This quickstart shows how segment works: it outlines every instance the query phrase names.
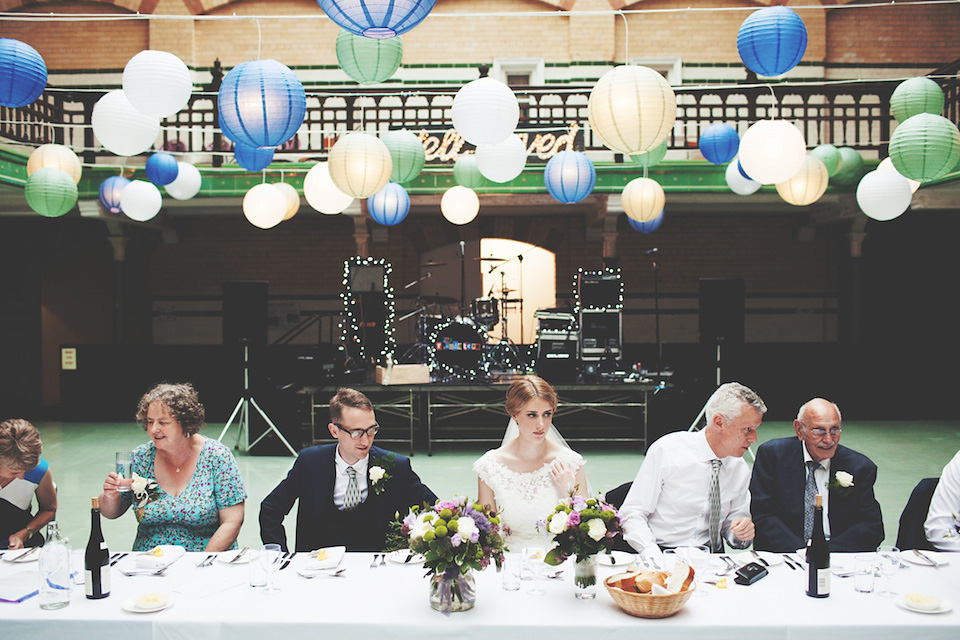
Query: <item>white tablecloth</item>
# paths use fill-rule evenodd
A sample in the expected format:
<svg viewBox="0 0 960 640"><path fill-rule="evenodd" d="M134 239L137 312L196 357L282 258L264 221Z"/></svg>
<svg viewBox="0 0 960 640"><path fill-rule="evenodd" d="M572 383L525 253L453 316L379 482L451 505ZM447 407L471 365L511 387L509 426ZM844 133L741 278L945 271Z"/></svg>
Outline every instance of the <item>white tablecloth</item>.
<svg viewBox="0 0 960 640"><path fill-rule="evenodd" d="M545 596L526 594L527 582L516 593L502 590L499 576L492 568L477 575L477 604L475 609L446 617L430 608L423 565L388 565L370 570L371 554L347 554L341 565L347 569L343 578L304 579L296 571L308 561L304 553L276 575L281 594L268 595L247 586L248 566L215 562L209 569L195 566L206 554L189 554L173 565L164 577L127 577L113 570L111 596L102 600L86 600L81 587L75 587L69 607L54 611L40 610L36 596L19 604L0 604L0 638L15 640L76 640L109 638L173 640L289 640L294 638L345 637L422 640L443 637L507 640L609 638L633 637L654 631L671 640L802 640L812 637L879 640L955 640L960 637L960 556L940 555L952 562L941 569L913 565L898 572L894 582L899 593L924 592L943 598L956 608L934 616L901 609L892 598L854 592L852 578L834 578L831 597L817 600L805 596L806 572L780 565L771 567L768 576L750 587L738 586L729 578L729 589L705 586L706 596L693 596L684 609L671 618L651 620L623 614L600 583L596 600L582 601L573 597L572 566L567 566L561 579L543 581ZM155 613L129 613L120 607L125 600L150 591L168 593L176 600L173 606ZM0 578L18 571L37 571L37 565L0 562ZM853 557L834 553L834 566L850 566ZM600 567L599 580L620 569Z"/></svg>

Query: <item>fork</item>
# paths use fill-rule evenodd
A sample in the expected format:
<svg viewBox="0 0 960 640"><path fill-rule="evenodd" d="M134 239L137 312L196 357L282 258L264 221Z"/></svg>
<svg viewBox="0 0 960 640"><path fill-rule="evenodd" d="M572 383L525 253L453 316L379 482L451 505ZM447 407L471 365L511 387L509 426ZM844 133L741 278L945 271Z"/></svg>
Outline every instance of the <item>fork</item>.
<svg viewBox="0 0 960 640"><path fill-rule="evenodd" d="M327 577L331 578L340 577L346 577L344 574L347 568L341 568L331 572L327 571L320 571L313 573L299 573L300 576L306 579L312 579L320 577Z"/></svg>
<svg viewBox="0 0 960 640"><path fill-rule="evenodd" d="M718 575L727 575L736 570L738 565L727 555L720 555L721 560L725 563L727 569Z"/></svg>
<svg viewBox="0 0 960 640"><path fill-rule="evenodd" d="M386 556L387 554L383 553L385 554L381 554L381 558L378 567L382 567L386 565Z"/></svg>
<svg viewBox="0 0 960 640"><path fill-rule="evenodd" d="M375 553L373 557L373 560L369 566L369 568L374 569L378 567L378 556L382 554L379 554Z"/></svg>
<svg viewBox="0 0 960 640"><path fill-rule="evenodd" d="M161 568L154 570L139 570L129 571L121 570L122 574L129 577L132 576L144 575L147 576L158 576L162 575L167 569L170 566L168 565Z"/></svg>

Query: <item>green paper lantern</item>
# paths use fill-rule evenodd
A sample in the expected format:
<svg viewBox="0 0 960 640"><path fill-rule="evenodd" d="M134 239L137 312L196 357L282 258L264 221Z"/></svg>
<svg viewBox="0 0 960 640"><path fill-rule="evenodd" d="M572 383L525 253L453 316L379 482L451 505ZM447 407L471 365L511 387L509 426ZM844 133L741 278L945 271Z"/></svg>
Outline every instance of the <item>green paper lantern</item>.
<svg viewBox="0 0 960 640"><path fill-rule="evenodd" d="M388 149L392 158L393 168L391 175L391 180L396 183L405 183L411 181L419 175L425 163L425 151L423 145L417 135L406 130L388 132L381 135L381 139Z"/></svg>
<svg viewBox="0 0 960 640"><path fill-rule="evenodd" d="M840 170L830 179L835 183L841 185L850 185L858 183L863 174L864 164L863 158L859 152L850 147L841 147L839 150L841 161Z"/></svg>
<svg viewBox="0 0 960 640"><path fill-rule="evenodd" d="M827 170L829 178L833 178L842 169L843 159L841 154L838 148L831 144L821 144L808 153L823 162Z"/></svg>
<svg viewBox="0 0 960 640"><path fill-rule="evenodd" d="M891 137L889 145L889 155L894 166L900 174L909 179L925 182L937 179L949 173L960 159L960 132L955 124L941 116L927 113L920 113L909 118L898 126Z"/></svg>
<svg viewBox="0 0 960 640"><path fill-rule="evenodd" d="M663 160L667 151L668 144L668 140L664 140L662 144L656 148L648 152L640 154L634 154L630 155L631 160L640 166L645 167L653 167Z"/></svg>
<svg viewBox="0 0 960 640"><path fill-rule="evenodd" d="M480 172L478 167L476 154L467 154L459 157L455 163L453 171L454 180L458 185L473 189L481 187L485 185L487 180Z"/></svg>
<svg viewBox="0 0 960 640"><path fill-rule="evenodd" d="M890 101L891 114L901 123L911 117L920 113L926 113L940 115L944 106L944 95L940 86L930 78L922 77L915 77L906 80L899 84L892 94Z"/></svg>
<svg viewBox="0 0 960 640"><path fill-rule="evenodd" d="M403 51L402 40L398 37L379 39L368 38L342 30L336 40L336 52L339 63L344 72L361 85L371 85L380 83L390 78L400 66Z"/></svg>
<svg viewBox="0 0 960 640"><path fill-rule="evenodd" d="M69 174L59 169L44 167L33 172L26 181L25 190L25 195L28 205L36 212L45 217L59 217L70 211L76 205L78 198L77 185Z"/></svg>

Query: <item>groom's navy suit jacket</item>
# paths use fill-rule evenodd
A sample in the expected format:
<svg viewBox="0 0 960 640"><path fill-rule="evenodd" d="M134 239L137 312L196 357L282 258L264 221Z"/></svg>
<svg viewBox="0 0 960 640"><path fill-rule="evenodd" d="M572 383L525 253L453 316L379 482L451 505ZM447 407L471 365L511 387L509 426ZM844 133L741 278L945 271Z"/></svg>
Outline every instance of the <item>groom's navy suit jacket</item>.
<svg viewBox="0 0 960 640"><path fill-rule="evenodd" d="M402 518L412 506L435 502L437 498L412 469L408 458L377 447L370 447L368 470L368 494L366 500L355 510L348 512L338 510L333 501L336 467L335 463L336 443L303 449L287 476L261 503L259 520L262 541L279 543L285 552L288 548L283 521L295 502L299 499L296 533L296 551L310 551L324 547L344 545L350 551L382 551L389 523L399 513ZM385 480L382 491L378 496L369 480L370 466L382 466L391 477Z"/></svg>
<svg viewBox="0 0 960 640"><path fill-rule="evenodd" d="M754 549L778 552L790 552L806 546L807 541L803 539L804 493L807 472L802 449L803 444L797 437L774 439L759 446L754 464L750 486L752 518L756 529ZM854 477L854 485L846 489L829 488L828 511L830 532L829 549L840 552L873 551L882 542L884 535L880 506L874 495L874 485L877 474L877 466L865 456L839 444L830 464L830 480L834 479L836 471L846 471Z"/></svg>

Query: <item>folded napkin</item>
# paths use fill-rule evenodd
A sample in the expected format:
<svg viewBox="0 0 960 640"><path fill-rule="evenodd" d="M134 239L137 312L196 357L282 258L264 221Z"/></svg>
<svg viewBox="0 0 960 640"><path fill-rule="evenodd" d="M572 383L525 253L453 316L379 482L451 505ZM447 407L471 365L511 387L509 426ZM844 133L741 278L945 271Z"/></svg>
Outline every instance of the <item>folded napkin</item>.
<svg viewBox="0 0 960 640"><path fill-rule="evenodd" d="M20 572L6 576L0 580L0 602L9 603L18 603L31 597L37 595L39 586L38 573L34 571L22 571Z"/></svg>
<svg viewBox="0 0 960 640"><path fill-rule="evenodd" d="M135 563L137 568L156 570L171 565L183 556L185 552L184 547L175 545L161 545L151 551L140 553L135 556Z"/></svg>
<svg viewBox="0 0 960 640"><path fill-rule="evenodd" d="M345 553L345 546L339 546L335 547L329 547L310 552L310 558L307 562L304 568L308 571L314 571L332 569L338 567Z"/></svg>

